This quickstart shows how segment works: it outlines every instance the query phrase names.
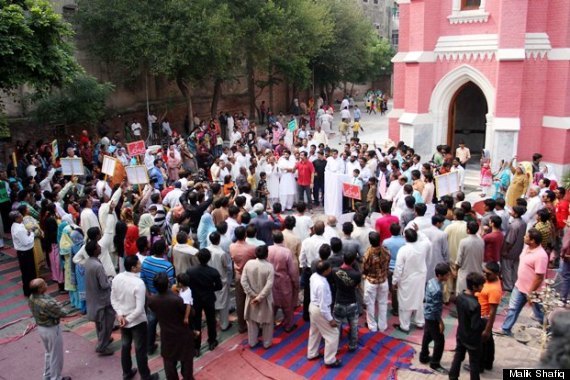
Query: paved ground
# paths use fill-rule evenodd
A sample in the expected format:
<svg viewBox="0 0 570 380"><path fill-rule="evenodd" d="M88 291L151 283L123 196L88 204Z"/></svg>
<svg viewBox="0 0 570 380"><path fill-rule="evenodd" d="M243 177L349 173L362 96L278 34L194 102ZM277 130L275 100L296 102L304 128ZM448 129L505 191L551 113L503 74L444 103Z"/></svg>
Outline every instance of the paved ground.
<svg viewBox="0 0 570 380"><path fill-rule="evenodd" d="M21 294L19 273L13 250L0 257L0 330L0 379L11 380L15 379L40 378L43 364L43 351L39 338L35 329L21 339L10 342L11 338L18 338L33 321L26 309L25 300ZM113 356L105 358L96 357L93 351L95 338L94 325L81 316L76 314L64 320L65 373L76 379L108 378L117 379L121 377L120 362L120 332L113 333L115 340L112 347L116 351ZM496 353L495 368L492 372L481 375L485 379L502 379L501 368L525 368L534 367L539 359L540 351L538 343L539 330L527 327L532 324L529 318L530 309L526 308L521 315L516 330L526 329L528 334L535 338L528 344L523 344L512 338L496 337ZM220 340L225 341L219 348L212 352L203 351L203 355L194 363L198 379L224 378L228 380L237 378L226 368L221 368L216 376L211 371L200 373L207 364L219 358L232 349L244 339L246 335L239 335L234 326L231 330L221 335ZM363 114L362 125L365 131L362 135L362 142L383 144L388 136L388 127L387 116ZM405 370L398 370L398 379L444 379L447 377L434 374L427 374ZM162 362L157 354L150 358L150 366L153 371L158 371L163 379ZM441 365L449 368L454 353L447 346ZM416 354L412 366L423 369L427 368L419 363ZM50 291L57 295L55 286L51 285ZM338 123L339 115L335 114L335 128ZM6 324L16 320L20 322L7 326ZM419 352L420 346L410 343ZM61 300L65 300L65 296L57 296ZM269 378L260 374L257 378ZM463 377L469 376L466 372L462 372ZM338 145L338 138L332 143ZM317 209L314 216L320 214Z"/></svg>

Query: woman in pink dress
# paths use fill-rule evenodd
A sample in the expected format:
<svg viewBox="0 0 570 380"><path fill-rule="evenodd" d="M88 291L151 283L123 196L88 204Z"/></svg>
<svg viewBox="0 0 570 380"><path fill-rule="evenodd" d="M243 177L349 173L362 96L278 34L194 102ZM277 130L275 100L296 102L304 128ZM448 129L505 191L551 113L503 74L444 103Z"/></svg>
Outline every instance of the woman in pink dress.
<svg viewBox="0 0 570 380"><path fill-rule="evenodd" d="M176 182L179 178L179 172L181 165L181 159L179 154L175 150L172 144L169 149L167 165L168 173L168 177L171 182Z"/></svg>

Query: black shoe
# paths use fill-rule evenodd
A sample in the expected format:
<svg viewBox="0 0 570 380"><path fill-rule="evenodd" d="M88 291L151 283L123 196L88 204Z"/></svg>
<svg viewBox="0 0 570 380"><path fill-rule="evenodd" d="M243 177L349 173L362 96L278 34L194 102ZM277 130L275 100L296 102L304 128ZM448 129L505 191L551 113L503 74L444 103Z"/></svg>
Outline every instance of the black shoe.
<svg viewBox="0 0 570 380"><path fill-rule="evenodd" d="M217 340L211 343L209 343L209 350L212 351L217 347L219 343L218 342Z"/></svg>
<svg viewBox="0 0 570 380"><path fill-rule="evenodd" d="M104 349L106 350L98 351L99 356L110 356L114 354L114 351L109 348Z"/></svg>
<svg viewBox="0 0 570 380"><path fill-rule="evenodd" d="M359 348L357 347L349 347L348 350L348 352L354 352Z"/></svg>
<svg viewBox="0 0 570 380"><path fill-rule="evenodd" d="M290 333L296 329L297 327L297 325L295 324L293 325L288 329L286 328L283 330L287 333Z"/></svg>
<svg viewBox="0 0 570 380"><path fill-rule="evenodd" d="M325 363L325 366L329 368L337 368L341 366L342 365L341 361L337 359L335 362L328 364Z"/></svg>
<svg viewBox="0 0 570 380"><path fill-rule="evenodd" d="M325 356L321 353L320 353L315 357L311 358L307 358L307 360L311 361L323 358Z"/></svg>
<svg viewBox="0 0 570 380"><path fill-rule="evenodd" d="M430 368L440 374L444 375L448 375L449 373L449 371L440 365L430 365Z"/></svg>
<svg viewBox="0 0 570 380"><path fill-rule="evenodd" d="M154 373L153 375L152 373L148 379L149 380L159 380L159 377L158 373Z"/></svg>
<svg viewBox="0 0 570 380"><path fill-rule="evenodd" d="M429 356L426 358L424 358L420 357L419 359L420 363L425 364L429 364L431 359Z"/></svg>
<svg viewBox="0 0 570 380"><path fill-rule="evenodd" d="M393 324L393 327L401 332L406 333L404 334L409 334L410 331L409 330L405 330L401 328L400 324Z"/></svg>
<svg viewBox="0 0 570 380"><path fill-rule="evenodd" d="M128 380L134 377L137 373L137 369L132 367L128 374L123 374L123 378L124 380Z"/></svg>
<svg viewBox="0 0 570 380"><path fill-rule="evenodd" d="M463 369L469 372L470 372L471 369L469 364L464 364L463 367ZM484 373L485 370L482 367L479 371L479 373Z"/></svg>
<svg viewBox="0 0 570 380"><path fill-rule="evenodd" d="M64 376L66 377L62 377L61 380L72 380L72 378L68 376Z"/></svg>
<svg viewBox="0 0 570 380"><path fill-rule="evenodd" d="M158 345L156 342L152 347L148 349L148 355L153 355L156 351L158 347Z"/></svg>
<svg viewBox="0 0 570 380"><path fill-rule="evenodd" d="M223 332L227 331L232 328L233 324L231 321L225 329L221 329L222 333Z"/></svg>

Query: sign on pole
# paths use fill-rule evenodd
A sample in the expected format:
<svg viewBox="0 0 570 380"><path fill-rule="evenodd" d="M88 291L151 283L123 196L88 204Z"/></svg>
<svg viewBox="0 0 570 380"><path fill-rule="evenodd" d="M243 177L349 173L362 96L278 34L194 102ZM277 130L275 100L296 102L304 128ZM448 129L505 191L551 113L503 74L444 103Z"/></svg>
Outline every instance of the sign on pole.
<svg viewBox="0 0 570 380"><path fill-rule="evenodd" d="M147 170L145 165L134 165L125 167L127 178L129 183L134 185L145 184L149 183L149 179Z"/></svg>
<svg viewBox="0 0 570 380"><path fill-rule="evenodd" d="M103 158L103 162L101 170L102 173L109 176L113 176L115 171L115 168L117 163L116 159L110 156L105 155Z"/></svg>
<svg viewBox="0 0 570 380"><path fill-rule="evenodd" d="M60 160L62 172L63 175L71 175L80 176L84 175L84 169L83 162L81 158L63 158Z"/></svg>
<svg viewBox="0 0 570 380"><path fill-rule="evenodd" d="M146 151L146 149L145 142L142 140L138 140L140 141L135 141L127 144L127 150L130 156L145 155Z"/></svg>
<svg viewBox="0 0 570 380"><path fill-rule="evenodd" d="M361 200L361 190L359 186L357 185L352 184L348 183L343 183L343 196L353 199L357 200Z"/></svg>

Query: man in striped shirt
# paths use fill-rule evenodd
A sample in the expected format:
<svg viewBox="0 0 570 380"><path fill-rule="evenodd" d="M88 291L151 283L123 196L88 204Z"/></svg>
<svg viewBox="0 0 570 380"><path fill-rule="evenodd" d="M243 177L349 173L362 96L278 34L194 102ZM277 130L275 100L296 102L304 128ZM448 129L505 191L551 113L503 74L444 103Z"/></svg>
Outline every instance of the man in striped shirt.
<svg viewBox="0 0 570 380"><path fill-rule="evenodd" d="M141 268L140 277L146 285L147 293L152 295L158 293L154 285L153 280L156 275L161 272L166 272L168 276L171 285L174 284L174 267L169 261L164 258L168 248L165 241L161 239L153 243L151 250L152 256L147 257L144 261ZM154 313L147 308L148 330L148 352L150 356L155 352L157 347L156 343L156 330L158 322Z"/></svg>

